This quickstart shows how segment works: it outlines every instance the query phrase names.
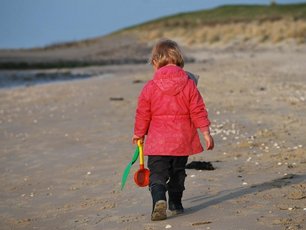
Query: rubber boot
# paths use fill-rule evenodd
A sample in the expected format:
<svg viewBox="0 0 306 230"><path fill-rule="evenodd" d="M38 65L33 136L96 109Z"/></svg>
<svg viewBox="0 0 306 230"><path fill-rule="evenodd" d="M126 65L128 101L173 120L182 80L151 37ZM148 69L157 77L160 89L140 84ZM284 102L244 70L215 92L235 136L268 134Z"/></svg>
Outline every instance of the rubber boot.
<svg viewBox="0 0 306 230"><path fill-rule="evenodd" d="M182 198L183 192L168 192L169 198L169 210L172 211L173 214L182 214L184 211L184 209L181 202Z"/></svg>
<svg viewBox="0 0 306 230"><path fill-rule="evenodd" d="M151 220L153 221L164 220L167 218L166 212L167 208L166 195L166 190L165 186L157 184L150 188L153 202L153 208L151 216Z"/></svg>

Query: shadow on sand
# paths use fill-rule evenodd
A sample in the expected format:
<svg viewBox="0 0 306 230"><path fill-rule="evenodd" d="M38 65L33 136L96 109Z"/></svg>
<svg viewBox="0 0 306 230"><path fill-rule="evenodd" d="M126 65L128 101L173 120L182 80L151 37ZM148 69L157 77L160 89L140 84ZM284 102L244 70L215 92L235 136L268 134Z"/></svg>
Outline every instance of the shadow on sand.
<svg viewBox="0 0 306 230"><path fill-rule="evenodd" d="M225 201L237 198L245 195L268 190L275 188L281 188L289 185L296 184L302 182L306 182L306 174L299 175L295 174L288 174L288 175L271 181L253 185L249 187L245 188L240 188L232 190L226 190L221 192L215 196L198 196L187 199L184 200L191 203L198 202L202 202L198 204L187 209L186 210L185 214L191 214L197 212L202 209L221 203Z"/></svg>

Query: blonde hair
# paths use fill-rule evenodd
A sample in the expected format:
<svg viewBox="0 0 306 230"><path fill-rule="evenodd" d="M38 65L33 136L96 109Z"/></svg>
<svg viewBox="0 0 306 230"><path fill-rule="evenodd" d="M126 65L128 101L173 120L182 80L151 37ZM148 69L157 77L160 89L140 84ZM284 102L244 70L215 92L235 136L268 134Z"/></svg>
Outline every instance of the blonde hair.
<svg viewBox="0 0 306 230"><path fill-rule="evenodd" d="M174 64L183 68L184 66L184 61L182 53L177 43L174 41L167 39L162 39L153 47L150 59L150 64L155 65L158 69L168 64Z"/></svg>

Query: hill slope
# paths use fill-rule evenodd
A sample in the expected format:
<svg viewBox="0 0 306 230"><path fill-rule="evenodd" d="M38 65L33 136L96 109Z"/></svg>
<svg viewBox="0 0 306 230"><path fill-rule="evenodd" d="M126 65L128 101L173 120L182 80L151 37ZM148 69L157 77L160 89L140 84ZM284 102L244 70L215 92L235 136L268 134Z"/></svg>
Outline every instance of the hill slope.
<svg viewBox="0 0 306 230"><path fill-rule="evenodd" d="M306 44L306 3L303 4L275 5L268 6L258 5L247 5L225 6L214 9L181 14L163 18L125 29L103 37L81 41L53 45L43 48L20 50L0 50L0 68L39 68L83 66L96 64L103 65L111 64L134 63L146 62L148 56L153 42L157 39L165 37L177 40L180 44L189 48L208 47L234 47L243 44L250 44L254 47L263 44L275 44L289 41L295 44Z"/></svg>
<svg viewBox="0 0 306 230"><path fill-rule="evenodd" d="M149 40L156 39L160 37L176 37L187 45L196 45L217 43L226 44L233 42L239 43L252 42L256 44L260 44L265 42L276 43L288 40L292 40L299 44L306 42L306 3L302 4L278 5L265 6L259 5L246 5L224 6L214 9L182 14L164 18L134 27L129 28L124 32L137 34L142 40Z"/></svg>

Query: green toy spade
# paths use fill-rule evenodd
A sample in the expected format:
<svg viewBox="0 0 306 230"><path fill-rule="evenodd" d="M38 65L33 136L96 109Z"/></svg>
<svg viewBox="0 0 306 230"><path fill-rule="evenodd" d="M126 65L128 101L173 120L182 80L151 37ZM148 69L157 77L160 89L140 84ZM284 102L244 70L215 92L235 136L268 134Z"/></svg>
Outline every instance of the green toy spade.
<svg viewBox="0 0 306 230"><path fill-rule="evenodd" d="M122 191L124 187L128 176L132 165L137 161L139 154L139 147L137 146L132 159L128 164L125 169L122 177L121 185L121 189Z"/></svg>

